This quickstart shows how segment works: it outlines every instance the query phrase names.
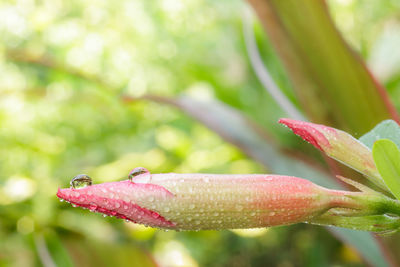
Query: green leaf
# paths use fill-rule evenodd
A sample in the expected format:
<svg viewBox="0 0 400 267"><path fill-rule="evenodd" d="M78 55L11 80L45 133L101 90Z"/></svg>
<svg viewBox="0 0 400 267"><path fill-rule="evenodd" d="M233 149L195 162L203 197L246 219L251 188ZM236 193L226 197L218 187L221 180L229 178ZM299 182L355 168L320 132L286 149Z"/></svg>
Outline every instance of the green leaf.
<svg viewBox="0 0 400 267"><path fill-rule="evenodd" d="M396 144L392 141L388 139L382 139L375 142L373 146L373 151L372 151L375 164L385 183L389 189L397 199L400 199L400 152Z"/></svg>
<svg viewBox="0 0 400 267"><path fill-rule="evenodd" d="M393 141L396 145L400 147L400 126L395 121L391 120L384 120L378 124L370 131L361 137L360 136L359 140L371 149L372 149L374 142L380 139L389 139Z"/></svg>
<svg viewBox="0 0 400 267"><path fill-rule="evenodd" d="M326 173L303 162L290 157L278 149L272 141L266 137L265 132L235 109L217 101L208 102L198 101L187 97L173 98L175 99L155 96L147 96L145 99L167 104L177 107L196 119L218 134L226 140L240 148L246 154L263 164L273 172L279 174L293 175L303 177L323 186L331 188L343 188L339 182ZM389 266L388 260L382 247L371 233L346 229L342 228L328 227L338 238L354 247L367 262L374 266L384 267Z"/></svg>
<svg viewBox="0 0 400 267"><path fill-rule="evenodd" d="M280 57L297 93L301 104L308 117L312 121L335 127L350 133L354 136L359 136L373 127L382 120L392 118L398 120L398 115L389 100L386 92L382 86L373 78L360 58L345 42L335 27L331 18L325 1L272 0L268 1L262 0L249 0L261 19L270 40Z"/></svg>

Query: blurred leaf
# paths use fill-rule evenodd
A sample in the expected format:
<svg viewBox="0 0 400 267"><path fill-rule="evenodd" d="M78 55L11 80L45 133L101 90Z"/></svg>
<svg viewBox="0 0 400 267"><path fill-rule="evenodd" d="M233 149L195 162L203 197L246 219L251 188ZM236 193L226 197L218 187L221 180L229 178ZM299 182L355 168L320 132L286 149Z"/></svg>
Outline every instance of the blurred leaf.
<svg viewBox="0 0 400 267"><path fill-rule="evenodd" d="M282 60L296 90L305 111L312 121L332 126L346 131L355 136L359 136L367 131L384 119L392 118L399 120L397 113L389 101L386 92L370 74L359 57L349 48L334 26L328 12L325 1L304 1L290 0L286 1L274 0L269 1L259 0L249 0L258 14L270 38Z"/></svg>
<svg viewBox="0 0 400 267"><path fill-rule="evenodd" d="M380 267L384 267L391 266L385 258L380 244L373 235L365 232L352 230L343 228L329 227L329 230L340 239L344 242L356 248L363 258L372 266Z"/></svg>
<svg viewBox="0 0 400 267"><path fill-rule="evenodd" d="M100 267L115 266L124 266L147 267L154 267L158 265L156 263L149 253L132 244L114 243L101 242L99 241L93 242L93 240L87 239L82 240L77 238L69 238L64 241L73 259L76 266Z"/></svg>
<svg viewBox="0 0 400 267"><path fill-rule="evenodd" d="M278 148L265 131L256 124L245 117L238 111L218 101L200 101L186 96L182 96L174 99L151 95L142 98L171 105L182 110L218 134L227 141L238 147L246 154L266 166L272 173L276 174L297 176L305 178L320 185L330 188L342 188L330 175L322 170L320 166L313 165L282 151Z"/></svg>
<svg viewBox="0 0 400 267"><path fill-rule="evenodd" d="M56 266L61 266L65 267L74 266L74 264L66 249L57 234L52 231L44 233L44 237L45 245L46 243L48 249L49 255L54 262ZM40 238L42 237L36 237L39 242L36 242L37 244L40 243Z"/></svg>
<svg viewBox="0 0 400 267"><path fill-rule="evenodd" d="M374 143L372 152L375 164L385 183L390 190L397 199L400 199L400 152L396 144L392 141L388 139L381 139Z"/></svg>
<svg viewBox="0 0 400 267"><path fill-rule="evenodd" d="M391 140L398 146L400 146L400 127L397 122L396 122L392 120L386 120L384 121L383 121L377 125L370 131L361 137L360 136L359 140L371 149L372 149L374 142L380 139L387 139Z"/></svg>

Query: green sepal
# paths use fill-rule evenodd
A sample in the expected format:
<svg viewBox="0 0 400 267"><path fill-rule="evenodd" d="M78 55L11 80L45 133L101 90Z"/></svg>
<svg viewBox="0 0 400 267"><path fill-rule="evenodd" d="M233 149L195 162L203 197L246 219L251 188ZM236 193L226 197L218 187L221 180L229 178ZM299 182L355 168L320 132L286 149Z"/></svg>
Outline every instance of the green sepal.
<svg viewBox="0 0 400 267"><path fill-rule="evenodd" d="M372 152L375 164L379 172L385 183L393 195L398 199L400 199L400 152L396 144L392 141L388 139L381 139L374 143Z"/></svg>

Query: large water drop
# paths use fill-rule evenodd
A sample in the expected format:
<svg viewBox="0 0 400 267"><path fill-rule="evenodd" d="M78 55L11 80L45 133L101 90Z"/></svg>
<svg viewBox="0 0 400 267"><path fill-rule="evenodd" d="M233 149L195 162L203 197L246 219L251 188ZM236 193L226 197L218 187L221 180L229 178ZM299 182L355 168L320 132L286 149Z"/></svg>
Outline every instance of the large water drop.
<svg viewBox="0 0 400 267"><path fill-rule="evenodd" d="M147 183L150 181L151 177L150 173L146 168L142 167L137 167L132 170L129 175L129 179L131 182L140 183ZM140 175L140 179L138 179L139 177Z"/></svg>
<svg viewBox="0 0 400 267"><path fill-rule="evenodd" d="M77 189L86 187L92 185L92 180L88 175L84 174L80 174L76 176L71 180L70 184L72 188Z"/></svg>

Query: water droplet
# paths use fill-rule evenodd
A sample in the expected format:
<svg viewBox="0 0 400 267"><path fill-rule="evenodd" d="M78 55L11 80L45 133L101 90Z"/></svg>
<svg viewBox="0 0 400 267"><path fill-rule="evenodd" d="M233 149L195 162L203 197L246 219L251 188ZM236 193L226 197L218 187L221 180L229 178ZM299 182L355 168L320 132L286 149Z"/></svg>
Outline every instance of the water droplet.
<svg viewBox="0 0 400 267"><path fill-rule="evenodd" d="M194 209L195 207L195 205L194 204L190 204L189 207L189 209Z"/></svg>
<svg viewBox="0 0 400 267"><path fill-rule="evenodd" d="M84 174L80 174L76 176L71 180L70 184L72 188L77 189L86 187L92 185L92 180L88 175Z"/></svg>
<svg viewBox="0 0 400 267"><path fill-rule="evenodd" d="M104 214L102 215L104 218L108 216L109 215Z"/></svg>
<svg viewBox="0 0 400 267"><path fill-rule="evenodd" d="M77 207L77 205L75 204L70 204L74 207Z"/></svg>
<svg viewBox="0 0 400 267"><path fill-rule="evenodd" d="M131 182L135 179L134 183L135 182L138 182L137 180L136 177L140 176L147 177L147 179L143 181L141 179L139 182L147 182L150 180L150 173L146 168L142 167L137 167L132 170L129 175L129 179Z"/></svg>
<svg viewBox="0 0 400 267"><path fill-rule="evenodd" d="M62 201L63 203L64 199L59 199L61 203Z"/></svg>

